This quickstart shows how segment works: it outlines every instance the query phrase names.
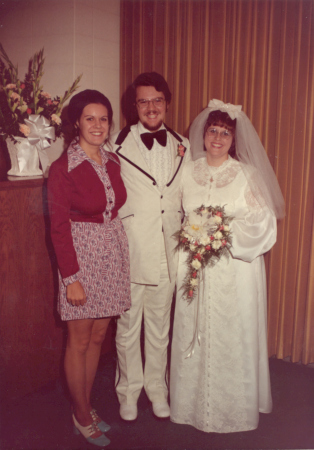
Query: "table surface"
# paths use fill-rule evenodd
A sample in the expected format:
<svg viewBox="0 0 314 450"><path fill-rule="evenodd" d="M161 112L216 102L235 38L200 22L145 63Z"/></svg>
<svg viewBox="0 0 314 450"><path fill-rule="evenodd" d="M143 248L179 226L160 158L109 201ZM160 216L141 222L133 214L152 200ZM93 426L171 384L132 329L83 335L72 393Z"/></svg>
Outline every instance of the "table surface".
<svg viewBox="0 0 314 450"><path fill-rule="evenodd" d="M1 178L0 179L0 190L6 190L17 189L33 187L38 187L43 185L46 179L43 177L38 177L34 178L30 177L3 177Z"/></svg>

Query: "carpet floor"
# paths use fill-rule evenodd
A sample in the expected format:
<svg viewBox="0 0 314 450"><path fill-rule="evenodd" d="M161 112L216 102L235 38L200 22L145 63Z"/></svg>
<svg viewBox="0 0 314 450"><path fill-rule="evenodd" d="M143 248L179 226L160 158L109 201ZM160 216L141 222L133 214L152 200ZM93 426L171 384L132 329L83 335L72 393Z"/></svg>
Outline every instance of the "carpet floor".
<svg viewBox="0 0 314 450"><path fill-rule="evenodd" d="M259 428L253 431L227 434L205 433L186 425L178 425L166 420L158 420L152 415L151 404L143 391L138 402L139 414L137 421L130 423L122 421L119 416L119 407L114 388L116 354L112 352L102 356L100 362L93 390L93 404L103 419L111 425L111 430L106 434L112 443L105 448L112 449L160 449L164 450L185 449L314 449L314 369L304 366L270 358L270 369L274 407L272 414L261 414ZM80 436L72 435L70 404L62 381L58 380L8 406L1 411L1 431L0 446L1 450L19 450L26 449L39 450L58 449L62 450L77 449L96 449L97 447L89 444Z"/></svg>

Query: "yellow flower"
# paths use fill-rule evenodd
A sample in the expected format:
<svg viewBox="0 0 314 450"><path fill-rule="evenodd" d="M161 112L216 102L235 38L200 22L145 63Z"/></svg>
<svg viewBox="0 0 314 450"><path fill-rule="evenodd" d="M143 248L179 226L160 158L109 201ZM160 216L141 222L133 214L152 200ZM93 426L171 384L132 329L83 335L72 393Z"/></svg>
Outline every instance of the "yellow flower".
<svg viewBox="0 0 314 450"><path fill-rule="evenodd" d="M209 244L210 244L211 240L209 236L205 236L200 239L200 244L205 246Z"/></svg>
<svg viewBox="0 0 314 450"><path fill-rule="evenodd" d="M218 250L222 245L220 240L214 240L212 243L212 247L214 250Z"/></svg>
<svg viewBox="0 0 314 450"><path fill-rule="evenodd" d="M27 104L23 104L22 106L18 106L17 109L18 109L22 112L20 113L24 113L27 109L28 108Z"/></svg>
<svg viewBox="0 0 314 450"><path fill-rule="evenodd" d="M213 235L215 239L219 239L218 240L223 238L223 236L221 232L220 231L216 231L218 232L214 233L214 235Z"/></svg>
<svg viewBox="0 0 314 450"><path fill-rule="evenodd" d="M199 260L198 259L194 259L191 264L192 267L197 270L201 268L201 264Z"/></svg>

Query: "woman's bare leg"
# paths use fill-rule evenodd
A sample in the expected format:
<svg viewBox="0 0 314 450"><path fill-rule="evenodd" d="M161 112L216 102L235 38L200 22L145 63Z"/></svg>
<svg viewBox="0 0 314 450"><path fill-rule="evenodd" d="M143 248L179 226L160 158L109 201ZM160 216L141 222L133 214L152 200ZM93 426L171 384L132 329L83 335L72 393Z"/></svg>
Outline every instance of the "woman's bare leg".
<svg viewBox="0 0 314 450"><path fill-rule="evenodd" d="M72 399L73 411L76 418L80 425L87 426L93 422L90 413L90 408L88 404L86 393L86 378L87 354L91 338L93 326L95 319L83 319L79 320L67 321L68 331L67 345L66 349L64 366L68 385ZM100 431L93 434L93 438L102 435Z"/></svg>
<svg viewBox="0 0 314 450"><path fill-rule="evenodd" d="M98 365L102 344L105 338L108 326L110 322L110 318L104 318L100 319L94 320L88 349L86 355L86 393L87 403L89 410L93 409L90 403L90 398L91 392L95 377Z"/></svg>

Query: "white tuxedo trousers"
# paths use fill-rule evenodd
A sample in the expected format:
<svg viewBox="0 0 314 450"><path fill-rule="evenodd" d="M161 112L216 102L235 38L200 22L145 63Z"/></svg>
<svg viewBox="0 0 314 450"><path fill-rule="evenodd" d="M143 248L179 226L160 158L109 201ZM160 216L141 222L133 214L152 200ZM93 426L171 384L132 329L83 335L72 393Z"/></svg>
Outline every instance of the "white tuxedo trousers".
<svg viewBox="0 0 314 450"><path fill-rule="evenodd" d="M169 340L170 311L175 281L170 282L163 235L162 237L161 273L159 285L146 285L131 283L131 291L132 307L118 319L116 339L118 357L117 380L118 384L116 390L120 404L136 404L143 386L151 402L160 402L167 401L168 391L166 380L167 354L167 348ZM144 373L141 355L140 340L142 318L144 314L144 330L145 336L144 345L145 362ZM131 263L136 264L135 260Z"/></svg>

